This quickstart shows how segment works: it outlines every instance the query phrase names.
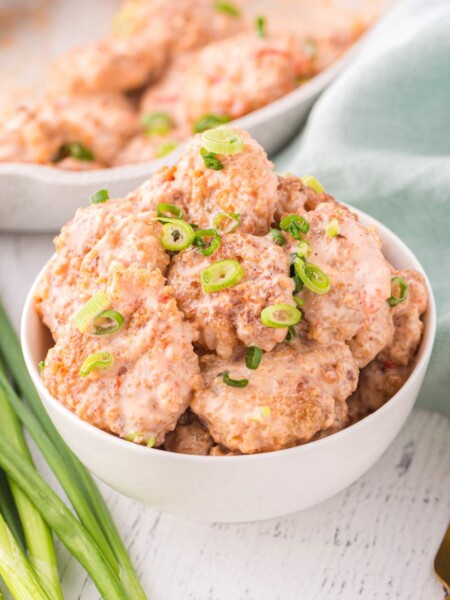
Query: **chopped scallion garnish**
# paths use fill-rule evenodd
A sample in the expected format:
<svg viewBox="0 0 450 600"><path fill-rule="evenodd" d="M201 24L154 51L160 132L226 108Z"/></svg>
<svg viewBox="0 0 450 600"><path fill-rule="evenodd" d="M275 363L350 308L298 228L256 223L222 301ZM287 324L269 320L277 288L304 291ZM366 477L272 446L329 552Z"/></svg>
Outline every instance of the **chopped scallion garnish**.
<svg viewBox="0 0 450 600"><path fill-rule="evenodd" d="M331 238L332 238L336 237L339 233L339 225L337 219L332 219L325 227L325 231L327 235Z"/></svg>
<svg viewBox="0 0 450 600"><path fill-rule="evenodd" d="M200 150L201 155L203 158L204 163L207 168L214 170L222 170L223 166L222 162L217 158L216 154L207 151L203 146Z"/></svg>
<svg viewBox="0 0 450 600"><path fill-rule="evenodd" d="M227 123L231 120L227 115L219 115L209 114L200 118L194 123L193 128L194 133L202 133L206 131Z"/></svg>
<svg viewBox="0 0 450 600"><path fill-rule="evenodd" d="M147 439L146 446L149 448L153 448L155 446L156 442L156 437L153 436Z"/></svg>
<svg viewBox="0 0 450 600"><path fill-rule="evenodd" d="M209 256L213 254L217 249L219 247L221 238L217 231L214 229L206 229L202 230L197 230L195 233L195 237L193 241L193 245L197 247L201 254L205 256ZM211 240L208 244L207 240Z"/></svg>
<svg viewBox="0 0 450 600"><path fill-rule="evenodd" d="M249 380L244 378L239 380L234 379L230 378L228 372L225 372L222 378L224 383L232 387L243 388L247 386L249 382Z"/></svg>
<svg viewBox="0 0 450 600"><path fill-rule="evenodd" d="M171 218L174 217L177 219L183 219L183 213L182 209L174 205L167 203L159 203L157 206L157 213L158 217L167 217Z"/></svg>
<svg viewBox="0 0 450 600"><path fill-rule="evenodd" d="M75 315L73 321L78 330L82 333L90 333L95 319L100 313L110 307L110 301L106 294L102 291L98 291L94 295Z"/></svg>
<svg viewBox="0 0 450 600"><path fill-rule="evenodd" d="M310 246L308 242L303 240L298 241L297 252L297 256L306 260L310 254L311 252Z"/></svg>
<svg viewBox="0 0 450 600"><path fill-rule="evenodd" d="M259 406L257 407L256 407L251 418L251 420L257 422L261 421L261 419L269 417L271 414L271 410L269 406Z"/></svg>
<svg viewBox="0 0 450 600"><path fill-rule="evenodd" d="M314 176L306 175L301 178L302 183L306 186L311 188L312 189L318 194L319 194L325 191L325 189L322 185Z"/></svg>
<svg viewBox="0 0 450 600"><path fill-rule="evenodd" d="M223 128L221 129L213 129L207 130L202 133L202 139L203 147L209 152L216 154L233 154L242 153L244 150L244 143L241 137L232 130Z"/></svg>
<svg viewBox="0 0 450 600"><path fill-rule="evenodd" d="M172 152L179 146L179 142L174 140L170 140L162 143L156 148L155 153L156 158L161 158L167 155Z"/></svg>
<svg viewBox="0 0 450 600"><path fill-rule="evenodd" d="M276 328L283 328L295 325L302 319L302 313L297 308L289 304L283 303L279 303L266 307L261 313L261 320L265 326Z"/></svg>
<svg viewBox="0 0 450 600"><path fill-rule="evenodd" d="M237 260L231 259L227 259L216 262L204 269L201 273L201 283L204 293L212 293L220 291L226 288L234 287L242 278L244 274L241 265Z"/></svg>
<svg viewBox="0 0 450 600"><path fill-rule="evenodd" d="M232 233L236 230L239 225L241 221L241 215L236 213L218 213L214 218L213 223L215 227L219 230L224 233Z"/></svg>
<svg viewBox="0 0 450 600"><path fill-rule="evenodd" d="M114 310L106 310L97 315L94 321L94 331L95 335L110 335L117 332L124 324L124 318L122 314Z"/></svg>
<svg viewBox="0 0 450 600"><path fill-rule="evenodd" d="M293 296L294 300L295 303L297 307L300 307L304 305L304 299L297 296Z"/></svg>
<svg viewBox="0 0 450 600"><path fill-rule="evenodd" d="M292 237L297 240L301 240L301 234L306 234L309 230L309 225L304 217L296 214L290 214L283 218L280 223L280 228L285 231L289 232Z"/></svg>
<svg viewBox="0 0 450 600"><path fill-rule="evenodd" d="M84 378L88 376L93 370L100 369L105 369L109 368L113 365L114 359L113 355L109 352L105 351L99 351L87 357L83 363L80 369L80 376Z"/></svg>
<svg viewBox="0 0 450 600"><path fill-rule="evenodd" d="M257 16L255 22L257 33L257 35L262 38L266 37L266 20L264 16Z"/></svg>
<svg viewBox="0 0 450 600"><path fill-rule="evenodd" d="M258 368L261 362L263 355L263 350L256 346L249 346L246 352L245 361L246 365L248 369L254 370Z"/></svg>
<svg viewBox="0 0 450 600"><path fill-rule="evenodd" d="M285 245L286 244L286 240L280 230L279 230L275 228L271 228L269 233L272 239L275 243L276 244L281 247Z"/></svg>
<svg viewBox="0 0 450 600"><path fill-rule="evenodd" d="M195 233L191 226L186 222L181 219L175 219L164 217L159 218L164 222L163 229L163 237L161 238L161 242L164 248L169 251L180 251L190 246L194 242Z"/></svg>
<svg viewBox="0 0 450 600"><path fill-rule="evenodd" d="M234 17L238 17L242 14L239 8L233 4L228 2L220 2L220 1L215 3L215 8L219 11Z"/></svg>
<svg viewBox="0 0 450 600"><path fill-rule="evenodd" d="M289 343L293 341L297 336L297 334L295 329L292 325L288 328L288 332L286 336L284 341L287 343Z"/></svg>
<svg viewBox="0 0 450 600"><path fill-rule="evenodd" d="M329 278L327 276L318 266L311 263L307 263L299 258L294 261L295 271L305 286L312 292L320 295L328 293L331 287Z"/></svg>
<svg viewBox="0 0 450 600"><path fill-rule="evenodd" d="M153 135L164 135L168 133L173 127L173 122L171 116L164 112L153 112L146 115L142 118L142 123L144 127L145 133L150 136Z"/></svg>
<svg viewBox="0 0 450 600"><path fill-rule="evenodd" d="M103 203L109 200L109 194L108 190L104 189L98 191L90 197L90 203L92 204Z"/></svg>
<svg viewBox="0 0 450 600"><path fill-rule="evenodd" d="M39 374L40 372L41 374L44 369L45 367L45 361L43 360L38 363Z"/></svg>
<svg viewBox="0 0 450 600"><path fill-rule="evenodd" d="M407 300L408 294L408 285L404 279L400 276L396 276L391 278L391 286L392 294L387 301L390 307L394 307L403 302Z"/></svg>

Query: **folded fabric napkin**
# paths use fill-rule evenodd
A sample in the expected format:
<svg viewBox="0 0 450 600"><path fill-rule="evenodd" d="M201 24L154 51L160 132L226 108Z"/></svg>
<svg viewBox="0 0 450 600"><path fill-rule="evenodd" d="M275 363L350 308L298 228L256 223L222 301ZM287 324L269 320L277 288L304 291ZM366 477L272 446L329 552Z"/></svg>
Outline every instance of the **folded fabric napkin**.
<svg viewBox="0 0 450 600"><path fill-rule="evenodd" d="M424 407L437 409L450 413L450 0L400 0L394 4L375 28L355 61L322 96L314 107L304 131L275 161L278 171L315 175L332 195L369 213L392 229L410 246L423 265L430 279L436 298L438 314L438 331L430 367L419 400Z"/></svg>

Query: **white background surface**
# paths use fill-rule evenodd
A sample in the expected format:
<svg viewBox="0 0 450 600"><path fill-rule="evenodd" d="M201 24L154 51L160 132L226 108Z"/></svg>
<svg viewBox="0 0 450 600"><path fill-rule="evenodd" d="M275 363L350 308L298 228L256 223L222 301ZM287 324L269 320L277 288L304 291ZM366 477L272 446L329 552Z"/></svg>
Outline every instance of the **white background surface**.
<svg viewBox="0 0 450 600"><path fill-rule="evenodd" d="M432 568L434 556L450 518L450 420L440 415L416 410L391 448L368 474L337 496L309 510L276 520L240 525L203 524L183 521L135 503L103 486L102 488L151 600L352 600L363 599L442 600L446 597L442 587L434 578ZM0 296L18 325L23 300L32 280L52 251L51 236L0 235ZM58 556L66 600L98 600L99 595L81 568L62 547L58 546ZM39 469L48 475L45 464L38 458Z"/></svg>

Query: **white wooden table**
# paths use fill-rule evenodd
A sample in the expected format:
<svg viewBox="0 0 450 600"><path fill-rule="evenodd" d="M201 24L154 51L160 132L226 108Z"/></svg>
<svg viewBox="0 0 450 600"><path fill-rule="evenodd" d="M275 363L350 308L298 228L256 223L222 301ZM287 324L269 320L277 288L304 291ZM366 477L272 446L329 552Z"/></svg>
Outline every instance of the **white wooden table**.
<svg viewBox="0 0 450 600"><path fill-rule="evenodd" d="M432 567L434 556L450 518L450 420L438 414L417 409L412 415L397 440L370 472L342 493L312 509L276 520L242 525L205 524L183 521L138 504L101 485L106 497L151 600L354 600L360 599L444 600L445 592L433 577ZM0 235L0 294L17 325L25 295L34 277L52 251L51 236ZM58 556L66 600L98 600L99 595L79 565L59 545ZM38 459L38 467L52 480L43 461Z"/></svg>

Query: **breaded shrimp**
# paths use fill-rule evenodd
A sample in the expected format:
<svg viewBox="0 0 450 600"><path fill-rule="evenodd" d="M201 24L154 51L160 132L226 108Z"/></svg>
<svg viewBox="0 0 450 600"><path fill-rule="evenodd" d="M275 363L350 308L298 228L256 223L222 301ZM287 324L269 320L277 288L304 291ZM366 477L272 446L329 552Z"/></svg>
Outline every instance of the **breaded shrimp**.
<svg viewBox="0 0 450 600"><path fill-rule="evenodd" d="M202 256L197 248L192 248L178 254L171 262L168 278L168 282L173 286L178 305L187 318L199 332L199 342L204 348L215 351L223 358L229 359L241 346L255 345L266 351L272 350L279 342L283 341L287 333L287 328L278 329L265 326L261 320L261 311L272 304L284 303L295 306L292 295L294 286L289 274L289 261L283 250L267 238L235 233L223 235L218 249L209 257ZM202 270L214 263L226 259L238 260L245 274L237 285L212 293L203 292L200 280Z"/></svg>
<svg viewBox="0 0 450 600"><path fill-rule="evenodd" d="M198 360L191 345L196 335L178 309L170 287L165 285L164 278L158 270L118 268L112 269L105 290L113 308L123 316L125 321L123 327L113 335L94 336L81 333L72 324L66 326L53 349L48 352L42 374L43 380L50 392L64 405L84 420L106 431L140 444L161 445L168 431L174 429L178 419L188 406L193 392L200 383ZM80 369L87 358L98 352L109 352L114 358L109 368L95 369L84 377L80 375Z"/></svg>
<svg viewBox="0 0 450 600"><path fill-rule="evenodd" d="M190 407L207 425L214 440L232 450L248 453L274 451L307 442L316 434L333 426L340 406L356 388L358 372L347 345L340 343L319 347L296 341L283 344L264 356L257 370L247 370L243 358L227 361L212 355L203 356L200 360L205 388L196 393ZM234 380L249 379L248 385L243 388L231 387L222 381L225 372Z"/></svg>

